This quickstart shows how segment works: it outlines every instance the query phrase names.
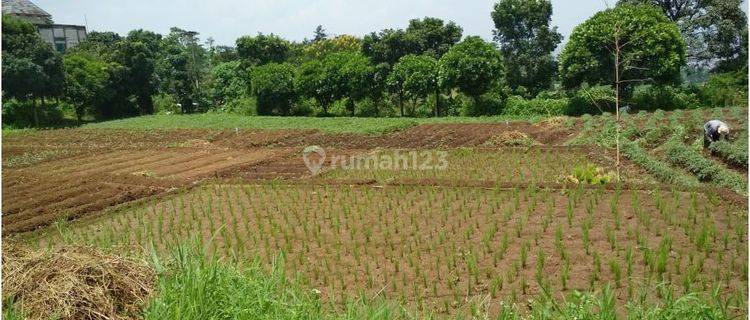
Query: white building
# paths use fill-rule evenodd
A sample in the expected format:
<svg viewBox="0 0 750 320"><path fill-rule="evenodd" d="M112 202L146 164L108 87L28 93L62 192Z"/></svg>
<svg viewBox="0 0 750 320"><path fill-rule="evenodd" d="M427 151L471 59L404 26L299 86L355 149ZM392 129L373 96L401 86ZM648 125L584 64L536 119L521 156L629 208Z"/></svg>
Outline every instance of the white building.
<svg viewBox="0 0 750 320"><path fill-rule="evenodd" d="M2 14L14 16L34 24L37 28L42 38L47 42L53 45L58 52L65 52L68 48L72 48L85 39L87 35L85 26L61 24L54 24L51 15L28 0L2 0Z"/></svg>

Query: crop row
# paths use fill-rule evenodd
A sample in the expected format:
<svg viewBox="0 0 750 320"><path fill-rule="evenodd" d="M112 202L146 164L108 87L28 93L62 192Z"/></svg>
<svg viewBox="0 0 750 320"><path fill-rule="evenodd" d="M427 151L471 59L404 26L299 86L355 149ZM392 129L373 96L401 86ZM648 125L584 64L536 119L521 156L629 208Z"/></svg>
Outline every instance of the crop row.
<svg viewBox="0 0 750 320"><path fill-rule="evenodd" d="M169 199L126 211L91 224L64 228L37 243L43 247L61 241L95 244L106 247L122 244L154 245L160 251L192 237L202 237L210 251L228 257L259 257L269 265L282 258L289 276L299 275L331 301L342 301L345 297L362 292L399 298L422 307L449 312L468 297L487 295L490 300L522 301L545 290L562 294L575 290L599 288L610 283L620 297L636 297L641 290L662 282L672 283L687 292L712 290L718 283L729 284L728 295L743 294L745 283L735 280L747 269L746 244L747 229L737 222L743 221L742 212L729 208L723 211L710 210L722 204L712 196L674 191L639 192L574 189L564 190L530 188L509 190L430 187L360 187L270 185L208 186Z"/></svg>

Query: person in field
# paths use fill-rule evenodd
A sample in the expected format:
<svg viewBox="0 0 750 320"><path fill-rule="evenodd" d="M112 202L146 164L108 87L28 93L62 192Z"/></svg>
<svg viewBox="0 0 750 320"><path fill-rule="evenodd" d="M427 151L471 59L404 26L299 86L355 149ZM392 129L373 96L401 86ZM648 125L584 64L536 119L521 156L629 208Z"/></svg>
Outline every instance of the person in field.
<svg viewBox="0 0 750 320"><path fill-rule="evenodd" d="M708 148L711 143L724 139L728 139L729 134L730 130L729 126L725 123L719 120L709 120L704 126L704 148Z"/></svg>

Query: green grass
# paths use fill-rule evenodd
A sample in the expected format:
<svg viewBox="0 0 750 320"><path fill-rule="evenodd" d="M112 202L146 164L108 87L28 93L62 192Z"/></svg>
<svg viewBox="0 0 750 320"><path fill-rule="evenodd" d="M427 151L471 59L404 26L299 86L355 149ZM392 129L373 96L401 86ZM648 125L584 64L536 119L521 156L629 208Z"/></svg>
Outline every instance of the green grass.
<svg viewBox="0 0 750 320"><path fill-rule="evenodd" d="M526 118L501 116L485 117L456 117L434 118L370 118L348 117L288 117L266 116L247 116L227 114L193 114L189 115L152 115L88 124L82 127L87 128L147 129L190 129L194 128L219 129L247 128L252 129L316 129L327 132L338 133L357 133L374 134L392 132L427 123L477 123L500 122L515 120L523 120L536 121L542 118L530 119Z"/></svg>
<svg viewBox="0 0 750 320"><path fill-rule="evenodd" d="M668 160L672 163L683 167L694 174L699 180L711 182L721 187L727 188L742 194L747 194L747 182L741 174L730 170L704 157L700 152L693 149L680 142L671 141L667 143L667 154Z"/></svg>
<svg viewBox="0 0 750 320"><path fill-rule="evenodd" d="M745 167L748 165L748 156L747 139L745 135L744 141L733 142L725 141L720 141L712 143L709 148L713 153L722 158L726 162L734 166Z"/></svg>

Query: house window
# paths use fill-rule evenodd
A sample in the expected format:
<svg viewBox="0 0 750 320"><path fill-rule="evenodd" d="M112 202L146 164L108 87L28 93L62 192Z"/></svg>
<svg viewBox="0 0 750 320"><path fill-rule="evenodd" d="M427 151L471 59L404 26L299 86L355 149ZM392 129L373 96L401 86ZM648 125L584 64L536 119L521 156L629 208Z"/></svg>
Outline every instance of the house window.
<svg viewBox="0 0 750 320"><path fill-rule="evenodd" d="M66 45L63 41L62 43L56 42L55 44L55 48L58 52L63 53L64 53L66 49Z"/></svg>

